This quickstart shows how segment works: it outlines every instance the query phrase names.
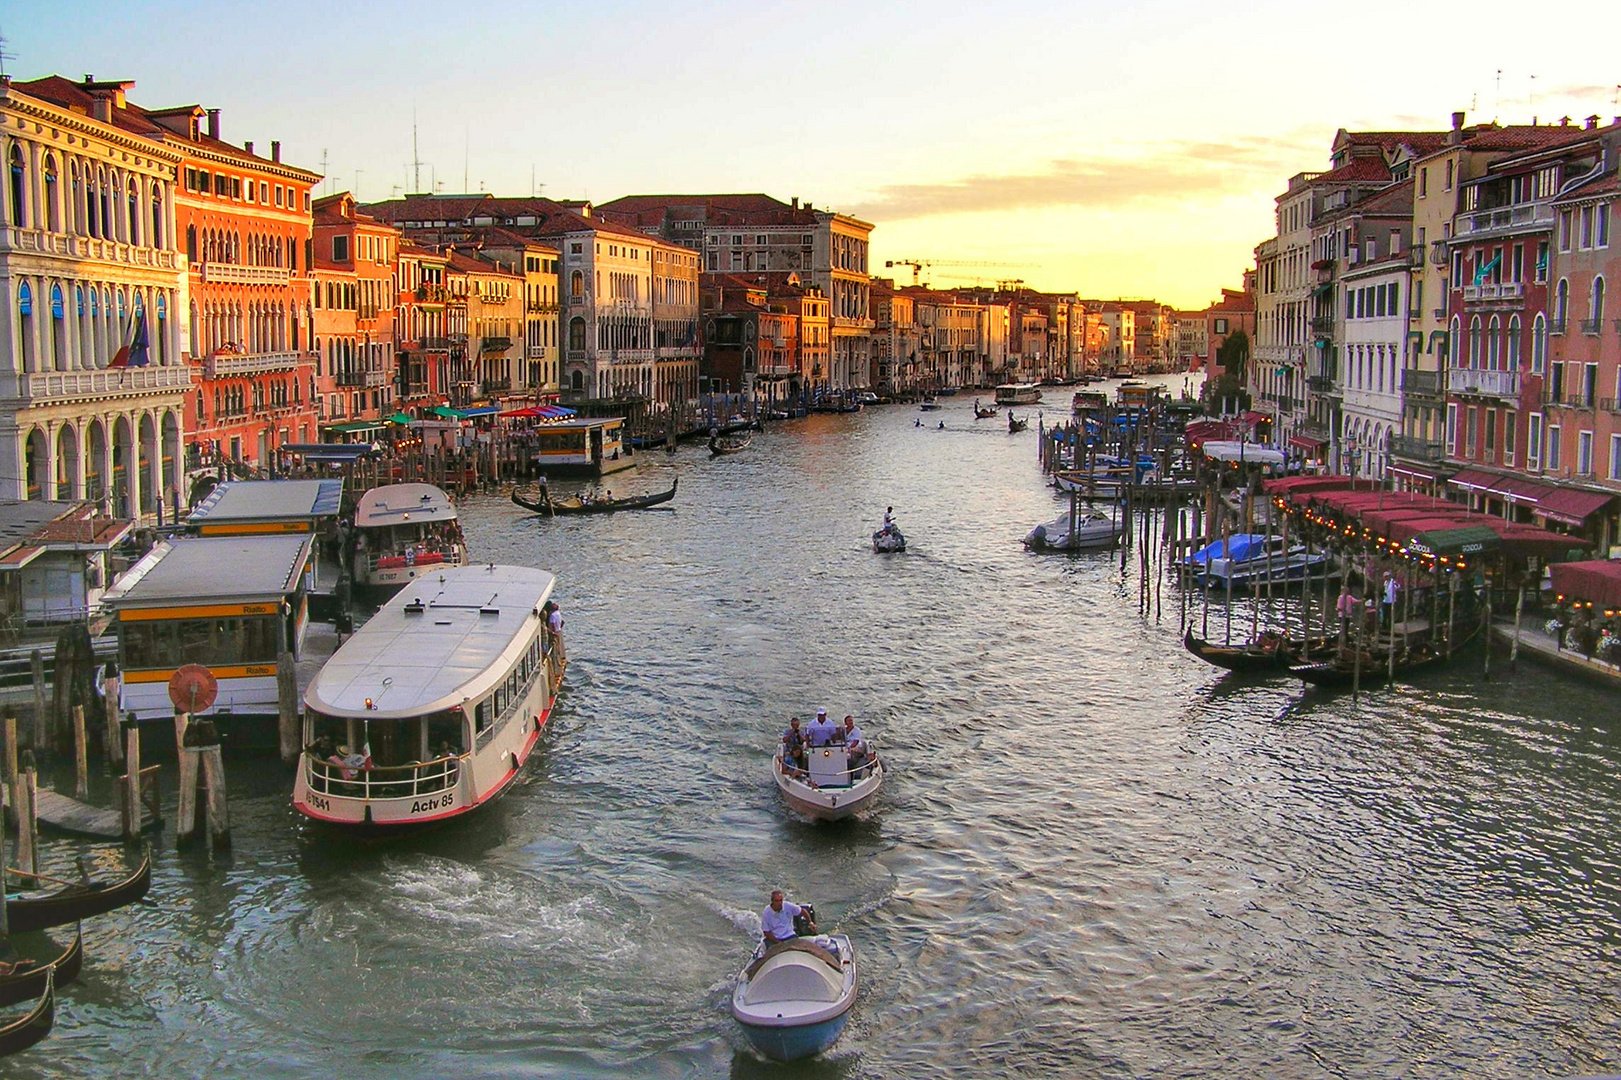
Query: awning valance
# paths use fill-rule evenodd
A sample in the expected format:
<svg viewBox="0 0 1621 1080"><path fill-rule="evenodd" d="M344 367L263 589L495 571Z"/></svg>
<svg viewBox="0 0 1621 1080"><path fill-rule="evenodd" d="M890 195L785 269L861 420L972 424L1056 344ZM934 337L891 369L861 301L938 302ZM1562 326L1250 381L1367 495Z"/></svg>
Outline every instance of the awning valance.
<svg viewBox="0 0 1621 1080"><path fill-rule="evenodd" d="M1288 445L1292 448L1308 451L1315 451L1326 445L1327 440L1304 435L1297 434L1289 436Z"/></svg>
<svg viewBox="0 0 1621 1080"><path fill-rule="evenodd" d="M1609 506L1615 497L1611 494L1564 488L1559 488L1539 498L1534 511L1535 515L1575 527L1582 527L1591 515Z"/></svg>
<svg viewBox="0 0 1621 1080"><path fill-rule="evenodd" d="M358 421L354 422L335 423L323 425L323 430L344 434L358 434L364 432L380 430L382 424L377 421Z"/></svg>
<svg viewBox="0 0 1621 1080"><path fill-rule="evenodd" d="M1608 608L1621 607L1621 562L1609 560L1590 560L1578 562L1558 563L1549 566L1550 580L1557 594L1602 605Z"/></svg>

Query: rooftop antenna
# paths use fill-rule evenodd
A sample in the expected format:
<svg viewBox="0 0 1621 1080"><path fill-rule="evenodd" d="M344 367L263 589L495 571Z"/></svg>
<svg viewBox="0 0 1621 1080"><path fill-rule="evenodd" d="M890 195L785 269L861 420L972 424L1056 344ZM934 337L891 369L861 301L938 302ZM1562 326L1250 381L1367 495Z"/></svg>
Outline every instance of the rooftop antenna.
<svg viewBox="0 0 1621 1080"><path fill-rule="evenodd" d="M7 74L5 64L6 61L15 59L17 55L5 49L8 40L0 33L0 77L5 77Z"/></svg>
<svg viewBox="0 0 1621 1080"><path fill-rule="evenodd" d="M468 162L470 155L470 127L464 127L464 182L462 188L463 192L468 192L470 188L468 177L469 171L468 166Z"/></svg>
<svg viewBox="0 0 1621 1080"><path fill-rule="evenodd" d="M360 190L361 178L365 170L358 166L355 171L353 196L356 202L360 201L361 195Z"/></svg>
<svg viewBox="0 0 1621 1080"><path fill-rule="evenodd" d="M1534 73L1529 76L1528 106L1528 110L1534 111L1535 81L1537 77Z"/></svg>
<svg viewBox="0 0 1621 1080"><path fill-rule="evenodd" d="M413 108L413 159L412 163L413 173L413 190L420 191L420 170L421 162L418 149L418 129L416 108Z"/></svg>
<svg viewBox="0 0 1621 1080"><path fill-rule="evenodd" d="M325 188L324 194L330 194L331 188L331 178L328 172L328 150L323 147L321 162L321 171Z"/></svg>
<svg viewBox="0 0 1621 1080"><path fill-rule="evenodd" d="M1499 119L1501 114L1501 85L1502 69L1496 69L1494 96L1494 120Z"/></svg>

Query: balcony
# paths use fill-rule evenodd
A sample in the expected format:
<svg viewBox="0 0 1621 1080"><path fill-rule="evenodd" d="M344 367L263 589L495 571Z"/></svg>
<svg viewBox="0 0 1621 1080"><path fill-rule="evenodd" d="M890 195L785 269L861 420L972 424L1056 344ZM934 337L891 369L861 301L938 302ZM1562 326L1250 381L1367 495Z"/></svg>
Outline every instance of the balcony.
<svg viewBox="0 0 1621 1080"><path fill-rule="evenodd" d="M1594 410L1597 406L1597 399L1593 394L1578 390L1560 390L1544 389L1540 397L1541 403L1546 407L1552 407L1583 410Z"/></svg>
<svg viewBox="0 0 1621 1080"><path fill-rule="evenodd" d="M1332 393L1336 391L1335 380L1331 377L1323 375L1311 375L1306 378L1308 390L1318 393Z"/></svg>
<svg viewBox="0 0 1621 1080"><path fill-rule="evenodd" d="M1525 287L1521 282L1505 282L1504 283L1463 286L1462 291L1464 303L1498 302L1524 299Z"/></svg>
<svg viewBox="0 0 1621 1080"><path fill-rule="evenodd" d="M1600 400L1598 407L1607 412L1614 414L1621 414L1621 398L1605 398Z"/></svg>
<svg viewBox="0 0 1621 1080"><path fill-rule="evenodd" d="M1402 391L1407 394L1421 395L1439 398L1443 395L1441 384L1440 372L1415 369L1405 369L1402 374Z"/></svg>
<svg viewBox="0 0 1621 1080"><path fill-rule="evenodd" d="M204 378L242 377L271 372L295 370L300 364L309 362L312 354L295 352L253 354L234 356L220 356L203 360Z"/></svg>
<svg viewBox="0 0 1621 1080"><path fill-rule="evenodd" d="M1602 319L1598 318L1582 319L1580 325L1581 333L1590 336L1597 336L1601 334L1602 330Z"/></svg>
<svg viewBox="0 0 1621 1080"><path fill-rule="evenodd" d="M1455 219L1454 238L1482 239L1488 236L1552 226L1555 216L1552 206L1548 202L1517 205L1461 214Z"/></svg>
<svg viewBox="0 0 1621 1080"><path fill-rule="evenodd" d="M482 338L481 347L483 352L503 352L511 348L512 342L511 337L497 337L490 336Z"/></svg>
<svg viewBox="0 0 1621 1080"><path fill-rule="evenodd" d="M1310 321L1310 328L1314 334L1328 335L1332 333L1335 320L1333 316L1313 316Z"/></svg>
<svg viewBox="0 0 1621 1080"><path fill-rule="evenodd" d="M13 252L58 256L73 259L95 259L122 265L167 270L174 270L184 265L183 256L174 251L161 250L88 237L13 227L0 228L0 253Z"/></svg>
<svg viewBox="0 0 1621 1080"><path fill-rule="evenodd" d="M36 406L86 400L126 398L152 394L183 393L192 386L192 367L186 364L147 367L25 374L19 380L19 388L28 403Z"/></svg>
<svg viewBox="0 0 1621 1080"><path fill-rule="evenodd" d="M417 287L415 295L418 302L423 304L442 305L447 301L448 293L443 284L423 283Z"/></svg>
<svg viewBox="0 0 1621 1080"><path fill-rule="evenodd" d="M1296 433L1304 437L1316 439L1323 442L1328 442L1331 438L1331 432L1325 424L1315 421L1304 421L1296 426Z"/></svg>
<svg viewBox="0 0 1621 1080"><path fill-rule="evenodd" d="M223 283L285 286L290 280L290 271L283 267L249 266L209 262L201 264L202 281L206 283Z"/></svg>
<svg viewBox="0 0 1621 1080"><path fill-rule="evenodd" d="M451 339L447 337L423 337L420 342L420 348L425 351L448 351L451 345Z"/></svg>
<svg viewBox="0 0 1621 1080"><path fill-rule="evenodd" d="M1450 394L1464 396L1490 397L1518 401L1520 386L1520 373L1516 371L1500 371L1473 369L1453 369L1448 372L1448 390Z"/></svg>
<svg viewBox="0 0 1621 1080"><path fill-rule="evenodd" d="M1567 327L1567 318L1563 317L1557 317L1555 318L1550 318L1548 324L1548 330L1551 335L1565 335Z"/></svg>
<svg viewBox="0 0 1621 1080"><path fill-rule="evenodd" d="M545 359L548 350L546 346L532 345L526 347L525 355L527 359L535 360L538 359Z"/></svg>
<svg viewBox="0 0 1621 1080"><path fill-rule="evenodd" d="M532 313L541 313L546 314L558 312L558 305L554 303L541 301L527 301L525 307L526 311Z"/></svg>
<svg viewBox="0 0 1621 1080"><path fill-rule="evenodd" d="M1414 461L1437 463L1444 461L1446 448L1444 442L1427 440L1405 435L1391 435L1388 450L1392 455Z"/></svg>
<svg viewBox="0 0 1621 1080"><path fill-rule="evenodd" d="M387 371L381 370L373 370L364 373L364 386L371 388L379 388L390 385L392 381Z"/></svg>

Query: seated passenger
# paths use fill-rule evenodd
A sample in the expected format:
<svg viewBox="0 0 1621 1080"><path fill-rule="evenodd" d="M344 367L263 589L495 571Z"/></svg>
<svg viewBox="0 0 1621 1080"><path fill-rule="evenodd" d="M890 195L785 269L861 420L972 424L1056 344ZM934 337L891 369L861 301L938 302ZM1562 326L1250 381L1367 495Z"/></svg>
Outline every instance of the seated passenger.
<svg viewBox="0 0 1621 1080"><path fill-rule="evenodd" d="M851 781L854 782L861 774L862 767L867 764L870 757L862 730L857 726L852 716L848 715L844 719L844 725L840 732L841 739L848 751L848 767Z"/></svg>
<svg viewBox="0 0 1621 1080"><path fill-rule="evenodd" d="M786 901L782 890L774 890L771 895L769 906L762 913L762 934L764 945L768 946L795 938L794 919L802 913L804 909L794 903ZM810 931L815 932L814 923Z"/></svg>
<svg viewBox="0 0 1621 1080"><path fill-rule="evenodd" d="M785 771L791 766L802 774L805 767L804 755L805 739L800 727L799 717L792 717L789 728L782 737L782 755Z"/></svg>

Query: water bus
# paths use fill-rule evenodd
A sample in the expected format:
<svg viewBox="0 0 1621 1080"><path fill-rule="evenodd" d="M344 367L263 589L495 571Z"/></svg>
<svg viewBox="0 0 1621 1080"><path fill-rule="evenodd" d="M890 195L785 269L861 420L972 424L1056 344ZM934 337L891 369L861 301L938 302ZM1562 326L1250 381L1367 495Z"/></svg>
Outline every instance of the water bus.
<svg viewBox="0 0 1621 1080"><path fill-rule="evenodd" d="M386 834L466 815L490 803L510 788L532 753L551 713L564 662L560 643L548 635L542 610L556 583L553 574L524 566L459 566L421 577L397 594L340 647L305 693L304 743L293 790L293 808L315 821L359 833Z"/></svg>
<svg viewBox="0 0 1621 1080"><path fill-rule="evenodd" d="M358 586L396 591L421 574L467 563L467 552L456 509L442 489L426 483L405 483L372 488L360 499L354 521L357 537L353 563L353 579Z"/></svg>
<svg viewBox="0 0 1621 1080"><path fill-rule="evenodd" d="M309 590L314 578L313 536L308 533L184 537L163 541L126 572L102 598L115 617L119 649L121 711L136 721L170 720L174 712L166 687L175 670L188 663L206 666L219 682L214 706L197 714L214 716L234 747L258 743L259 730L239 722L246 717L268 718L271 747L278 713L277 662L282 652L301 654L309 622Z"/></svg>
<svg viewBox="0 0 1621 1080"><path fill-rule="evenodd" d="M1042 400L1042 389L1039 385L1030 383L1009 383L1000 385L995 388L995 403L1000 406L1036 404Z"/></svg>

